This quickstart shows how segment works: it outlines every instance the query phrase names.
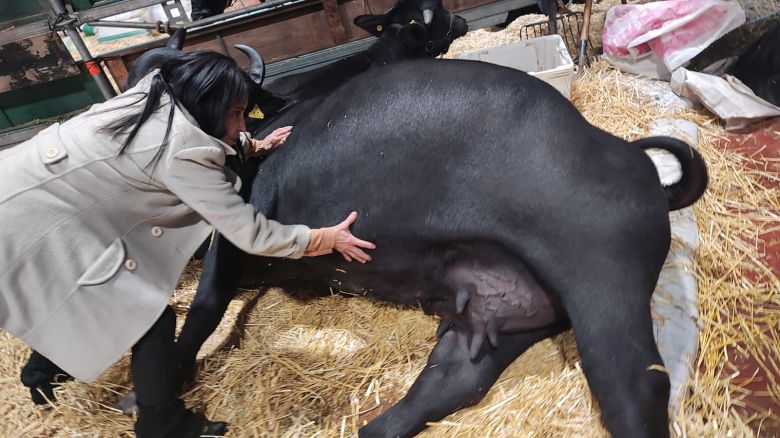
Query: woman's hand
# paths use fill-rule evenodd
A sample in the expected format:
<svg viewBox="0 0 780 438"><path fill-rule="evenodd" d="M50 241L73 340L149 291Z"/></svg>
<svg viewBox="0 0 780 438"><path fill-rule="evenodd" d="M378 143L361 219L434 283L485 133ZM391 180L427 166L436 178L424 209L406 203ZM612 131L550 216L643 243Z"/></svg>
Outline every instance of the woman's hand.
<svg viewBox="0 0 780 438"><path fill-rule="evenodd" d="M335 239L334 249L342 254L347 261L354 259L362 263L371 261L371 257L360 248L371 249L377 248L373 243L359 239L352 234L349 228L356 220L358 216L356 212L352 211L346 219L336 226L331 228L335 229L336 234Z"/></svg>
<svg viewBox="0 0 780 438"><path fill-rule="evenodd" d="M357 219L357 212L352 211L347 218L336 226L317 229L312 230L309 244L304 255L311 256L316 256L331 253L333 249L339 252L346 260L351 262L353 259L361 263L365 263L373 259L362 249L375 249L376 247L373 243L359 239L352 234L349 229L350 225Z"/></svg>
<svg viewBox="0 0 780 438"><path fill-rule="evenodd" d="M285 142L285 141L292 131L292 125L276 129L262 140L250 139L251 146L247 152L247 156L263 155L267 154Z"/></svg>

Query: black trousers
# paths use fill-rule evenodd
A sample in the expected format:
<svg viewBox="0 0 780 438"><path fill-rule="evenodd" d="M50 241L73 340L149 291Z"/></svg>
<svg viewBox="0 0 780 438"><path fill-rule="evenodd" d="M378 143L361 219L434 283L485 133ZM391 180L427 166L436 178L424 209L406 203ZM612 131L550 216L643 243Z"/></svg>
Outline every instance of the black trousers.
<svg viewBox="0 0 780 438"><path fill-rule="evenodd" d="M203 429L205 418L186 409L178 396L181 388L181 380L174 348L176 319L174 311L167 306L162 315L143 337L132 348L131 368L138 409L138 417L134 428L138 438L198 437ZM58 375L67 374L45 357L34 351L22 371L21 377L24 385L30 387L34 402L38 393L40 401L45 402L38 389L53 401L52 383L56 381Z"/></svg>
<svg viewBox="0 0 780 438"><path fill-rule="evenodd" d="M194 21L198 20L223 13L228 3L228 0L192 0L191 3L192 7L191 18Z"/></svg>

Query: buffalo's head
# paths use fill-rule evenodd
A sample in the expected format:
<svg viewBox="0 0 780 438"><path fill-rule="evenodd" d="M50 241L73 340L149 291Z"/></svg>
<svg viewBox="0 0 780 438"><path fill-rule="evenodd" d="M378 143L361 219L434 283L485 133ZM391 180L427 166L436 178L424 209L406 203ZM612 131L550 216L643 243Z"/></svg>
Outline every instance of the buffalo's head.
<svg viewBox="0 0 780 438"><path fill-rule="evenodd" d="M183 54L182 49L187 29L182 27L177 30L169 39L165 47L156 48L147 51L137 58L128 73L125 84L122 88L123 91L133 87L145 76L154 69L160 67L165 61L179 57Z"/></svg>
<svg viewBox="0 0 780 438"><path fill-rule="evenodd" d="M136 60L128 73L123 90L127 90L137 84L139 80L153 70L162 66L166 61L180 57L184 53L182 49L186 33L186 28L179 28L169 39L165 47L157 48L146 51ZM265 66L262 57L253 49L244 45L235 45L234 47L248 56L251 64L248 73L253 82L260 86L262 85L265 75Z"/></svg>
<svg viewBox="0 0 780 438"><path fill-rule="evenodd" d="M452 41L466 34L468 30L467 23L462 17L455 15L443 8L441 0L399 0L391 9L384 14L378 15L360 15L354 19L354 24L375 36L380 37L390 32L398 37L403 44L410 49L410 57L434 57L447 52Z"/></svg>
<svg viewBox="0 0 780 438"><path fill-rule="evenodd" d="M155 69L160 67L167 61L181 57L184 53L182 50L186 29L180 28L171 37L166 46L152 49L147 51L140 56L131 67L124 85L123 91L133 87L145 76ZM289 104L288 100L262 88L265 75L265 64L259 53L250 47L243 45L235 45L234 47L245 54L250 59L250 65L247 71L249 77L256 85L252 90L248 100L252 103L263 103L263 113L274 114ZM254 105L247 109L251 115Z"/></svg>

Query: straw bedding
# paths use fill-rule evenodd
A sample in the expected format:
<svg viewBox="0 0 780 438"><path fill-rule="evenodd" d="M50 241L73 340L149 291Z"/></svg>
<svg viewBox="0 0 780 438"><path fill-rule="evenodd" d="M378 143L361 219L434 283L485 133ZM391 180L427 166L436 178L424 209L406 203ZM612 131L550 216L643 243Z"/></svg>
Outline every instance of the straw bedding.
<svg viewBox="0 0 780 438"><path fill-rule="evenodd" d="M234 303L200 367L198 381L184 397L189 407L204 408L210 418L231 422L230 436L330 437L348 436L403 395L424 365L435 341L436 320L417 310L340 296L328 296L309 303L296 302L278 289L264 293L247 315L240 347L231 347L229 342L244 303L257 297L259 292L248 292ZM680 412L673 414L671 427L674 435L695 437L754 436L753 428L761 431L778 418L776 414L745 415L740 409L745 403L751 376L738 373L733 363L739 358L752 358L770 375L778 375L778 325L780 321L780 282L761 259L760 235L778 227L779 190L766 188L766 181L778 182L778 161L742 155L718 145L724 133L716 121L708 115L686 109L677 115L700 125L699 147L709 166L711 180L708 192L695 207L701 242L695 265L701 311L700 350L687 397ZM516 361L503 375L479 406L461 411L432 426L422 436L459 437L509 436L574 437L605 436L595 400L590 396L571 331L538 344ZM30 349L5 333L0 334L0 436L94 436L109 437L132 436L132 420L111 407L131 385L127 357L107 371L96 384L68 383L58 390L60 401L50 410L32 406L17 377ZM572 86L573 102L593 124L630 140L647 134L650 122L662 115L656 101L636 81L599 62ZM193 262L183 276L173 301L181 319L193 294L201 266ZM780 384L769 381L765 396L779 400Z"/></svg>

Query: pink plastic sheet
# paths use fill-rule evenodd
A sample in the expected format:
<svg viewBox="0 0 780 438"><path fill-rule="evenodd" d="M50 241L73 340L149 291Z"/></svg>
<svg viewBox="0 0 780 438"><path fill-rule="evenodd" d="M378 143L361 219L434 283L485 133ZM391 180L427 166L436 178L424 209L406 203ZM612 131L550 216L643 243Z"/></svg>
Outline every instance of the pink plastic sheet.
<svg viewBox="0 0 780 438"><path fill-rule="evenodd" d="M602 39L605 56L622 70L646 76L668 80L674 70L682 66L716 40L745 22L744 11L736 1L712 0L670 0L638 5L618 5L609 10L606 17Z"/></svg>

